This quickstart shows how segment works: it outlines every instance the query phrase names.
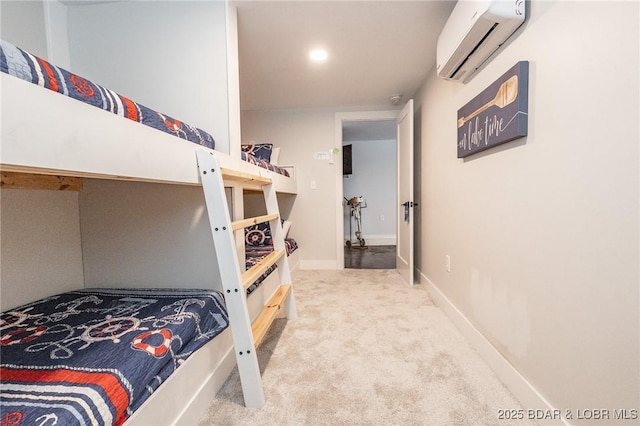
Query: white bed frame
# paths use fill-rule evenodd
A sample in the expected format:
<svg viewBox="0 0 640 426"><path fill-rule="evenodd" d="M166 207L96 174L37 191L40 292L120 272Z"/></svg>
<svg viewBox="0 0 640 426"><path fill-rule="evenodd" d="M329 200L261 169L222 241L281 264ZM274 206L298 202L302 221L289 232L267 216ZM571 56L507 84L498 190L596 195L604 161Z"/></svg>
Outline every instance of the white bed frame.
<svg viewBox="0 0 640 426"><path fill-rule="evenodd" d="M0 114L0 171L35 174L152 182L183 185L200 185L195 152L202 147L48 90L0 72L1 105ZM235 364L231 333L227 330L187 360L133 415L126 423L130 426L152 424L194 424L202 414L228 376ZM277 192L295 194L297 190L296 181L243 161L239 157L212 151L222 167L271 178ZM278 287L280 281L273 272L247 300L251 320L255 318ZM289 258L292 271L299 263L297 249Z"/></svg>

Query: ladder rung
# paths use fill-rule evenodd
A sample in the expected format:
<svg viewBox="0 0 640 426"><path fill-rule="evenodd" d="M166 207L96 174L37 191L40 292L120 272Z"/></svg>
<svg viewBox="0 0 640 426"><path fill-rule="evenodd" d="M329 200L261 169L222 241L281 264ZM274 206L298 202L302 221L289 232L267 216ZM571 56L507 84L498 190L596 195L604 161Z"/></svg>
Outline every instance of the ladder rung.
<svg viewBox="0 0 640 426"><path fill-rule="evenodd" d="M284 255L285 251L284 249L280 250L275 250L268 255L263 258L246 272L242 274L242 278L243 284L245 290L255 282L263 273L280 259Z"/></svg>
<svg viewBox="0 0 640 426"><path fill-rule="evenodd" d="M280 286L268 302L264 309L256 319L252 325L252 330L255 346L258 347L262 341L278 313L279 310L282 304L291 292L291 284L286 284Z"/></svg>
<svg viewBox="0 0 640 426"><path fill-rule="evenodd" d="M277 214L269 214L271 215L266 215L249 218L234 222L232 222L232 228L234 231L248 227L259 223L263 223L277 218L280 216Z"/></svg>
<svg viewBox="0 0 640 426"><path fill-rule="evenodd" d="M229 169L222 167L221 169L223 180L228 181L240 182L257 184L264 185L271 184L272 180L271 178L242 172Z"/></svg>

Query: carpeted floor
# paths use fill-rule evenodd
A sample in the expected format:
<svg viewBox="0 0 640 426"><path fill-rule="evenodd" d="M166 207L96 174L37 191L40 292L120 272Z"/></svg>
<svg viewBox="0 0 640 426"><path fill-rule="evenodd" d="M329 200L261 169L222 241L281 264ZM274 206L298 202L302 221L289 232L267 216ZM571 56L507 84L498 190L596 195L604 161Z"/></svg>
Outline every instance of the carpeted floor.
<svg viewBox="0 0 640 426"><path fill-rule="evenodd" d="M516 423L497 419L498 409L518 409L522 407L469 345L440 309L434 306L423 286L407 287L394 270L368 270L346 269L341 271L299 271L295 277L294 284L299 316L296 321L277 320L259 350L259 357L266 403L261 410L244 408L237 369L233 372L198 425L503 425Z"/></svg>

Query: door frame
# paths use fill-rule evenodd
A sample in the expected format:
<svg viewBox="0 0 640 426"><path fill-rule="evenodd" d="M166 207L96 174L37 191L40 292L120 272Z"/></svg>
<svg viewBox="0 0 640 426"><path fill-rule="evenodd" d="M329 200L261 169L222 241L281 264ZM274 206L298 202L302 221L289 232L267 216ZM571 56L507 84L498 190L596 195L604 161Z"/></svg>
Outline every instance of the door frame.
<svg viewBox="0 0 640 426"><path fill-rule="evenodd" d="M415 233L414 166L414 102L411 98L402 109L397 119L397 175L396 179L398 200L396 205L398 218L397 223L397 238L396 269L411 287L415 282L415 274L414 245ZM402 132L403 124L406 120L409 126L406 130L407 134ZM408 220L400 220L404 215L408 215ZM406 207L402 209L403 201L406 203ZM407 259L402 256L404 250ZM406 138L400 135L404 134Z"/></svg>
<svg viewBox="0 0 640 426"><path fill-rule="evenodd" d="M400 109L395 110L362 111L352 112L336 112L334 121L335 131L334 137L335 143L335 147L341 149L334 160L336 165L335 170L336 194L335 214L336 226L336 251L337 255L336 264L337 269L344 269L344 223L343 218L344 210L343 201L344 193L343 189L342 160L342 147L343 143L342 132L343 121L385 121L396 120L399 113ZM396 145L396 155L398 149Z"/></svg>

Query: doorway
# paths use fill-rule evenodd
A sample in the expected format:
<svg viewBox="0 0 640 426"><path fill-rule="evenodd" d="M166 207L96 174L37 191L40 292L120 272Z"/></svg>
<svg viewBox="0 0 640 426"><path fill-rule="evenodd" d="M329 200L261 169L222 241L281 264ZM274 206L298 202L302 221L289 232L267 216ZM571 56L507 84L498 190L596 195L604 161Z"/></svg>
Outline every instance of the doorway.
<svg viewBox="0 0 640 426"><path fill-rule="evenodd" d="M396 269L396 254L397 250L395 245L380 245L376 246L357 247L345 248L344 253L344 269Z"/></svg>
<svg viewBox="0 0 640 426"><path fill-rule="evenodd" d="M396 172L397 166L397 111L383 111L342 114L336 114L336 126L339 130L343 164L339 171L341 181L337 193L341 197L342 215L338 221L343 225L339 240L338 259L343 261L342 267L361 269L395 269L396 265L397 211L396 207L397 197Z"/></svg>

